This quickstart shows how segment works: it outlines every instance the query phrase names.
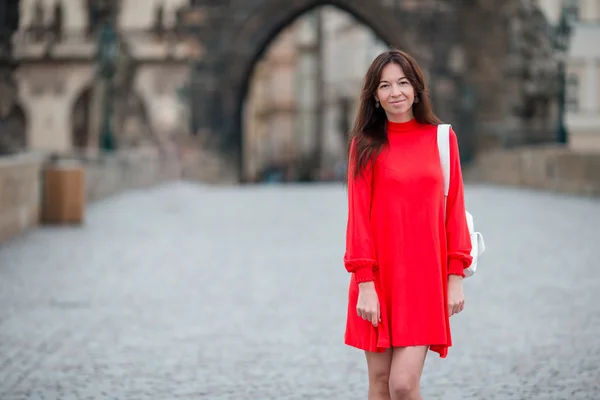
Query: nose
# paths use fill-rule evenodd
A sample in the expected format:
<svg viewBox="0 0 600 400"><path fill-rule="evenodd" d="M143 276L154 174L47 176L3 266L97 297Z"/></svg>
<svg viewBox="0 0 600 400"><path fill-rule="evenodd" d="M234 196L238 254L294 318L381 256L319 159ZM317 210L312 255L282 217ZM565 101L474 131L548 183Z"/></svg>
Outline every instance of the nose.
<svg viewBox="0 0 600 400"><path fill-rule="evenodd" d="M398 97L401 93L401 91L398 85L394 85L392 91L392 96Z"/></svg>

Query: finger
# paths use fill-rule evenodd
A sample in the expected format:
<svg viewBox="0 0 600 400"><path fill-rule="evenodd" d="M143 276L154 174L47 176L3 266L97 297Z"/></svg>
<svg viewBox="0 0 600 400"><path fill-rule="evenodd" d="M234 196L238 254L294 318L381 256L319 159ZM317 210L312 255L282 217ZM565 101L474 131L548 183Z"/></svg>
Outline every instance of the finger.
<svg viewBox="0 0 600 400"><path fill-rule="evenodd" d="M376 326L377 328L378 320L377 312L375 311L371 313L370 318L371 322L375 328Z"/></svg>
<svg viewBox="0 0 600 400"><path fill-rule="evenodd" d="M364 317L361 309L357 308L357 314L360 318L364 319Z"/></svg>
<svg viewBox="0 0 600 400"><path fill-rule="evenodd" d="M379 301L377 304L377 318L378 322L381 322L381 311Z"/></svg>

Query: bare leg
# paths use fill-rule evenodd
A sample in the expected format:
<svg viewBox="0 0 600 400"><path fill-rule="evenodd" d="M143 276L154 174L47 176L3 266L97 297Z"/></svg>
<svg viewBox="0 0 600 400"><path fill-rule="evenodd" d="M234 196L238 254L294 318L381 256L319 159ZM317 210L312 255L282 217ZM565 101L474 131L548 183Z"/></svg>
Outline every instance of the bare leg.
<svg viewBox="0 0 600 400"><path fill-rule="evenodd" d="M389 388L391 396L391 400L421 400L420 387L420 381L424 364L428 349L428 346L417 346L413 347L399 347L393 349L393 353L390 374Z"/></svg>
<svg viewBox="0 0 600 400"><path fill-rule="evenodd" d="M365 352L367 363L369 383L368 400L390 400L389 381L392 357L392 349L388 349L383 353L369 352Z"/></svg>

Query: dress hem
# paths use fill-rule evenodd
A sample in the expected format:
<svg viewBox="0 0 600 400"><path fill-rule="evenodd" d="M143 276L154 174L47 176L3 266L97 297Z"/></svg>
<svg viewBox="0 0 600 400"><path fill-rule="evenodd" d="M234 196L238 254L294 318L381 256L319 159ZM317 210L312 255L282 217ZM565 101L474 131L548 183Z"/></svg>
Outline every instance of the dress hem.
<svg viewBox="0 0 600 400"><path fill-rule="evenodd" d="M368 345L358 342L346 339L344 342L345 345L361 350L370 352L381 353L385 352L387 349L397 347L422 346L429 346L429 351L431 351L439 354L440 358L447 358L448 350L450 346L443 344L418 343L402 346L394 346L387 342L381 344L381 346L374 348Z"/></svg>

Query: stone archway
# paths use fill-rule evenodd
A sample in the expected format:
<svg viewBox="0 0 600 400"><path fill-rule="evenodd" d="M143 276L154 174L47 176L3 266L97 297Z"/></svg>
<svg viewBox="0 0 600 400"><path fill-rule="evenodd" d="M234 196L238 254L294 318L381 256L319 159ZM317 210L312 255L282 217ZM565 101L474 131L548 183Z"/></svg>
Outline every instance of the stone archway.
<svg viewBox="0 0 600 400"><path fill-rule="evenodd" d="M521 27L529 26L527 21L537 14L537 7L525 0L478 0L474 2L459 2L447 0L418 1L392 0L226 0L208 3L202 0L193 0L184 22L204 50L194 67L191 89L192 131L212 144L229 165L234 165L239 175L243 167L242 153L243 127L242 117L243 101L248 90L248 82L255 64L272 40L297 17L318 6L331 5L349 13L372 30L389 45L410 52L426 72L436 113L445 121L452 123L461 138L460 143L471 157L478 148L502 145L513 131L515 136L514 143L526 143L528 135L526 118L514 112L527 101L518 89L532 85L552 103L554 92L543 92L541 88L554 76L549 35L544 23L536 24L537 28L510 30L510 21L518 21ZM549 65L533 79L525 79L514 65ZM542 136L552 141L551 132L544 132ZM524 44L520 46L510 46L511 42Z"/></svg>
<svg viewBox="0 0 600 400"><path fill-rule="evenodd" d="M270 0L263 3L262 7L249 16L245 24L233 39L228 49L224 68L228 91L224 93L223 103L226 115L233 116L224 119L224 132L232 132L228 145L236 159L240 179L244 179L244 167L245 127L243 121L243 105L249 89L251 76L257 63L262 57L267 49L284 30L298 19L312 11L325 5L332 6L341 11L349 14L374 33L389 46L406 49L414 54L416 49L408 49L408 44L398 26L397 20L390 19L388 14L382 18L382 11L363 2L349 1L295 1L290 3L291 8L275 7L277 1ZM267 30L261 19L266 17L269 21ZM252 38L248 43L248 38Z"/></svg>
<svg viewBox="0 0 600 400"><path fill-rule="evenodd" d="M249 80L255 65L274 38L294 20L308 11L320 6L331 5L350 14L372 31L390 46L407 50L416 57L426 69L433 56L427 53L427 47L420 47L418 37L411 34L411 30L407 29L398 7L395 3L384 0L366 2L362 0L295 0L291 1L271 0L248 1L243 4L232 0L222 7L229 10L234 2L237 12L244 14L245 18L236 18L230 15L224 18L233 18L231 24L225 19L215 22L213 26L228 25L216 36L207 37L203 42L207 45L206 57L196 66L193 93L193 104L195 120L192 127L196 133L213 136L217 134L220 148L229 159L229 163L236 163L239 172L243 166L241 155L243 135L243 124L242 120L243 102L248 90ZM222 48L209 48L213 42L226 45ZM442 51L435 56L446 56ZM453 35L447 35L446 39L451 39Z"/></svg>
<svg viewBox="0 0 600 400"><path fill-rule="evenodd" d="M10 76L10 72L0 66L0 155L5 154L10 154L25 150L28 144L27 125L27 117L23 108L20 104L17 86L14 79Z"/></svg>
<svg viewBox="0 0 600 400"><path fill-rule="evenodd" d="M94 137L91 133L92 127L91 109L92 101L92 87L88 87L79 94L74 104L71 119L71 141L73 149L80 151L84 150L90 146L90 138Z"/></svg>
<svg viewBox="0 0 600 400"><path fill-rule="evenodd" d="M147 105L142 96L134 89L115 99L114 112L115 125L118 133L118 143L120 148L133 148L148 145L160 145L160 141L151 123Z"/></svg>
<svg viewBox="0 0 600 400"><path fill-rule="evenodd" d="M346 159L346 136L351 126L352 111L358 107L362 79L372 58L389 47L373 30L347 12L335 6L328 5L310 9L291 22L269 43L268 47L255 64L248 81L243 113L244 123L240 130L243 168L240 179L245 183L270 181L269 176L288 182L339 179L339 171ZM348 109L346 115L341 116L340 100L343 95L348 99ZM337 118L343 118L349 125L346 130L338 123Z"/></svg>
<svg viewBox="0 0 600 400"><path fill-rule="evenodd" d="M4 115L0 115L0 155L16 153L20 151L24 151L27 147L27 121L25 113L22 107L15 103L12 107L10 112Z"/></svg>

